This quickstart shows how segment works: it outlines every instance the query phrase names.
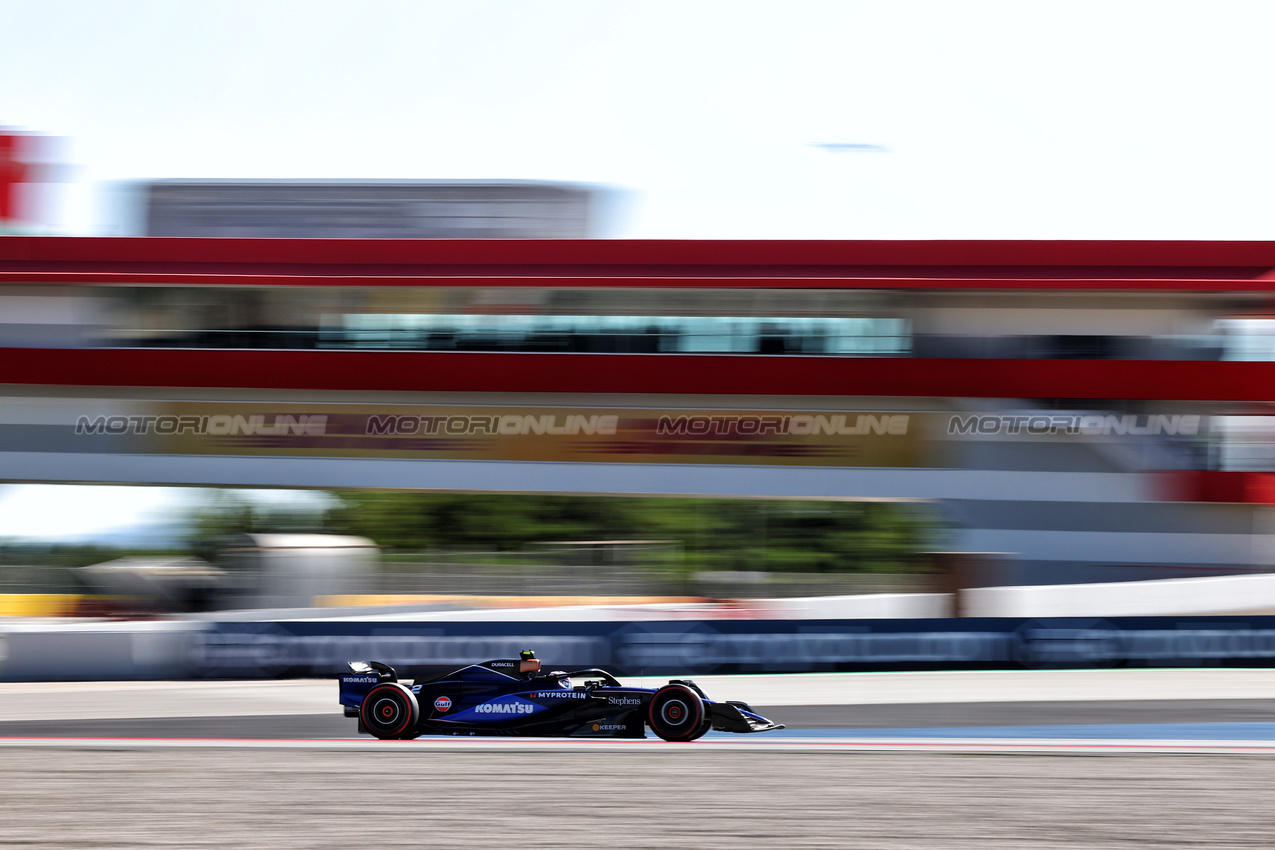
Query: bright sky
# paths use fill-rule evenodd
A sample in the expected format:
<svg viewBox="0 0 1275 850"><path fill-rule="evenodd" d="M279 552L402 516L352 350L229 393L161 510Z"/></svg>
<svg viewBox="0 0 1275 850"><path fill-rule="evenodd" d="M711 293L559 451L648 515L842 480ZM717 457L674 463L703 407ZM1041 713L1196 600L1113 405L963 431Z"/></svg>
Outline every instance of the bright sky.
<svg viewBox="0 0 1275 850"><path fill-rule="evenodd" d="M623 0L564 2L253 0L183 3L160 0L0 0L6 38L0 57L0 122L67 137L79 187L59 224L77 232L102 232L111 226L86 203L111 181L150 178L508 178L586 181L628 189L632 202L613 236L762 238L1274 238L1275 160L1272 156L1275 2L948 2L776 2ZM880 146L880 152L829 152L824 143Z"/></svg>
<svg viewBox="0 0 1275 850"><path fill-rule="evenodd" d="M331 0L223 0L205 4L160 0L0 0L0 123L61 137L70 178L47 225L60 232L117 233L108 190L122 181L156 178L540 179L589 182L624 189L628 204L606 235L645 238L1096 238L1275 239L1274 2L1248 2L1020 2L645 0L335 2ZM0 488L0 536L48 526L51 534L117 527L154 514L158 489L94 490L97 506L68 510L70 495L34 498L32 488Z"/></svg>
<svg viewBox="0 0 1275 850"><path fill-rule="evenodd" d="M196 508L209 503L215 493L207 488L186 488L134 486L0 485L0 540L53 540L73 538L79 543L84 539L126 531L149 530L152 534L160 531L165 539L173 537L174 528ZM263 507L298 507L320 509L331 502L322 492L274 490L235 490L230 493L239 500Z"/></svg>
<svg viewBox="0 0 1275 850"><path fill-rule="evenodd" d="M174 488L128 487L121 486L95 487L60 485L22 485L0 487L0 538L27 538L40 539L111 532L146 522L152 522L172 512L179 502L181 491Z"/></svg>

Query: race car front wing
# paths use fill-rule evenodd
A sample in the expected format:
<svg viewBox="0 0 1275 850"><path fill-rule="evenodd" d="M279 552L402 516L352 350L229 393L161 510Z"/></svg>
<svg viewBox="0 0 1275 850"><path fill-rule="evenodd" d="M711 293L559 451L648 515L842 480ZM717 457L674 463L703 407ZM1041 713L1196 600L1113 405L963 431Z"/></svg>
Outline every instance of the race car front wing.
<svg viewBox="0 0 1275 850"><path fill-rule="evenodd" d="M761 732L785 728L784 724L776 724L759 715L746 703L738 701L708 702L706 707L713 730L740 733Z"/></svg>

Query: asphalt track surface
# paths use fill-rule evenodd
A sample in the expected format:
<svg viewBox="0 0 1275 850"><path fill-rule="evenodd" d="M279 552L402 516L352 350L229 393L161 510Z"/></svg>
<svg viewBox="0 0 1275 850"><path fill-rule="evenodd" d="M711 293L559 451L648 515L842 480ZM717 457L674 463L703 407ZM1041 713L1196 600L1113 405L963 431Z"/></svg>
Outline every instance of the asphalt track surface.
<svg viewBox="0 0 1275 850"><path fill-rule="evenodd" d="M1013 727L1138 725L1161 724L1252 724L1275 723L1275 699L1199 700L1089 701L787 706L755 706L761 714L796 731L817 731L832 736L864 730L915 732L928 729L980 729L1000 730ZM336 739L356 736L356 721L342 716L334 699L331 714L269 715L68 719L0 721L0 738L24 737L182 739Z"/></svg>
<svg viewBox="0 0 1275 850"><path fill-rule="evenodd" d="M146 848L559 847L581 843L603 847L768 848L1021 848L1275 848L1269 798L1275 787L1275 705L1264 676L1184 673L1033 677L1025 700L961 701L972 683L987 694L999 687L995 678L927 677L849 680L856 688L846 703L756 705L790 729L757 735L711 735L697 742L429 738L385 743L354 734L354 721L341 716L331 684L247 685L172 686L0 686L0 728L0 810L6 814L0 848ZM1055 679L1087 695L1174 694L1196 698L1040 699ZM908 702L879 701L920 686L927 690ZM839 680L819 679L811 686L840 687Z"/></svg>

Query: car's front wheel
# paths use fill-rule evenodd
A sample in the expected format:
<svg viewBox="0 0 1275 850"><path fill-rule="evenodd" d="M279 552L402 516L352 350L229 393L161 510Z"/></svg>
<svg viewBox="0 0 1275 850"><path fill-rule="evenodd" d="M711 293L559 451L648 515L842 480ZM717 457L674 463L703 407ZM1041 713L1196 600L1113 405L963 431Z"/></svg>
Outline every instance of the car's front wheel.
<svg viewBox="0 0 1275 850"><path fill-rule="evenodd" d="M415 728L420 715L419 706L414 694L403 685L396 683L381 683L369 690L363 700L360 710L360 718L365 728L374 736L381 739L403 739L416 737Z"/></svg>
<svg viewBox="0 0 1275 850"><path fill-rule="evenodd" d="M648 725L657 736L667 741L693 741L707 731L705 723L705 709L701 697L687 686L670 684L659 689L650 701L648 711Z"/></svg>

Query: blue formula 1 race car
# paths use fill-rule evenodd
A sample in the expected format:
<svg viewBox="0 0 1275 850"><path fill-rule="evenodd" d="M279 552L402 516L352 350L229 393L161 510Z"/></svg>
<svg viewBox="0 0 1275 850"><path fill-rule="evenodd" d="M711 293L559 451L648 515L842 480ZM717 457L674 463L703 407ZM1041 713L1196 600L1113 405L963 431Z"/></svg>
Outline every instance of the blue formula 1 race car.
<svg viewBox="0 0 1275 850"><path fill-rule="evenodd" d="M605 670L595 669L541 673L539 660L529 650L516 660L498 660L467 666L438 677L410 684L399 682L393 668L380 662L350 662L352 673L340 676L340 702L347 717L358 717L358 729L381 739L411 739L424 735L474 735L609 738L645 738L646 726L665 741L693 741L711 730L747 733L785 728L757 714L745 702L712 702L692 680L674 680L656 689L625 686Z"/></svg>

